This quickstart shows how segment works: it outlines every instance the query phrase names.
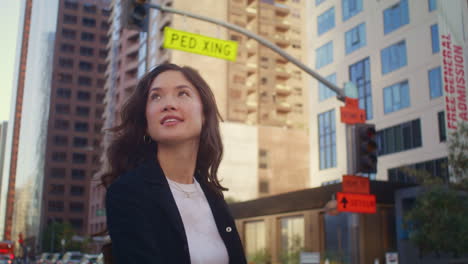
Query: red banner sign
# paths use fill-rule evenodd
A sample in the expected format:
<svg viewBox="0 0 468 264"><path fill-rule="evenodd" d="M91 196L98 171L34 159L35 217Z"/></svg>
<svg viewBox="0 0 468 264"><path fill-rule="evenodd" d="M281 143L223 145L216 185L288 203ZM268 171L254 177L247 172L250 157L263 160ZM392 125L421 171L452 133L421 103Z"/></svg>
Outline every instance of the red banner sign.
<svg viewBox="0 0 468 264"><path fill-rule="evenodd" d="M359 194L347 193L337 192L337 210L341 212L367 213L376 213L376 196L369 194Z"/></svg>
<svg viewBox="0 0 468 264"><path fill-rule="evenodd" d="M342 191L345 193L350 193L369 194L370 192L370 183L369 178L365 177L350 175L343 175L342 184Z"/></svg>

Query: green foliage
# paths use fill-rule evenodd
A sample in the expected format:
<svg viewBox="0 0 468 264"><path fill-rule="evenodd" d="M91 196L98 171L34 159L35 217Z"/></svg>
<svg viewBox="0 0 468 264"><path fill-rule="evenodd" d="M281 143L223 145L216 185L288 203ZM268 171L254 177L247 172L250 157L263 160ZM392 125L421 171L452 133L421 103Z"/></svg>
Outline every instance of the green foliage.
<svg viewBox="0 0 468 264"><path fill-rule="evenodd" d="M280 256L280 260L282 264L299 264L300 258L300 252L304 249L302 245L302 237L298 235L292 237L292 242L288 249L283 249L283 250Z"/></svg>
<svg viewBox="0 0 468 264"><path fill-rule="evenodd" d="M446 182L424 171L418 171L414 169L406 168L405 172L415 178L424 187L421 195L417 197L415 205L405 216L405 226L409 231L409 238L420 250L422 254L436 253L438 255L442 253L452 254L454 256L459 256L468 252L468 135L468 123L459 123L459 129L450 135L448 143L449 154L448 158L449 166L450 182Z"/></svg>
<svg viewBox="0 0 468 264"><path fill-rule="evenodd" d="M271 263L271 255L267 249L263 249L256 251L254 254L250 255L247 257L248 261L249 264L267 264Z"/></svg>
<svg viewBox="0 0 468 264"><path fill-rule="evenodd" d="M70 251L86 251L89 243L91 239L88 238L83 241L76 241L72 240L73 236L77 235L70 224L68 222L62 223L54 222L46 227L43 232L42 243L42 252L61 252L62 250L61 240L64 239L65 243L63 247L63 252Z"/></svg>

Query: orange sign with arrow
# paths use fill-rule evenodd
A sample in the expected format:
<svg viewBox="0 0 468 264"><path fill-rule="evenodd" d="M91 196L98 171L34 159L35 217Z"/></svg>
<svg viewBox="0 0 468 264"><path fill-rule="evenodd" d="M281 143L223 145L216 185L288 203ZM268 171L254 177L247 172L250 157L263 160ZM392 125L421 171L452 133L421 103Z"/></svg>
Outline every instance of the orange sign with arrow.
<svg viewBox="0 0 468 264"><path fill-rule="evenodd" d="M337 192L337 210L343 212L366 213L376 213L376 196L369 194L361 194L347 193Z"/></svg>

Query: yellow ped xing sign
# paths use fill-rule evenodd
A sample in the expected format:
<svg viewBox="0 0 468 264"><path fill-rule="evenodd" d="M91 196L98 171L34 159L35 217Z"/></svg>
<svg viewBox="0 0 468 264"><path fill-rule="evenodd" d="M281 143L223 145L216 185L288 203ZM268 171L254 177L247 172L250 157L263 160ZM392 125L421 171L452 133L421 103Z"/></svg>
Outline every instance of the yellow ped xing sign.
<svg viewBox="0 0 468 264"><path fill-rule="evenodd" d="M231 61L235 61L237 56L238 43L234 41L218 39L173 29L169 27L164 27L164 42L163 47L165 48L174 49L197 54L219 58Z"/></svg>

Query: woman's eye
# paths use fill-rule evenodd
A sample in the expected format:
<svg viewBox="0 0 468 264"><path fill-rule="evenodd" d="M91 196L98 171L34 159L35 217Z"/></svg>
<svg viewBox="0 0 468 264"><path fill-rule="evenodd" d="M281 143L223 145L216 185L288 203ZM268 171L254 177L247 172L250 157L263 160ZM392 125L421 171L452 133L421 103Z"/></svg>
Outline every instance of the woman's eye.
<svg viewBox="0 0 468 264"><path fill-rule="evenodd" d="M183 96L189 96L189 93L185 91L181 91L180 93L179 91L179 96L185 95Z"/></svg>
<svg viewBox="0 0 468 264"><path fill-rule="evenodd" d="M160 95L158 94L152 94L150 97L151 100L156 100L160 99Z"/></svg>

